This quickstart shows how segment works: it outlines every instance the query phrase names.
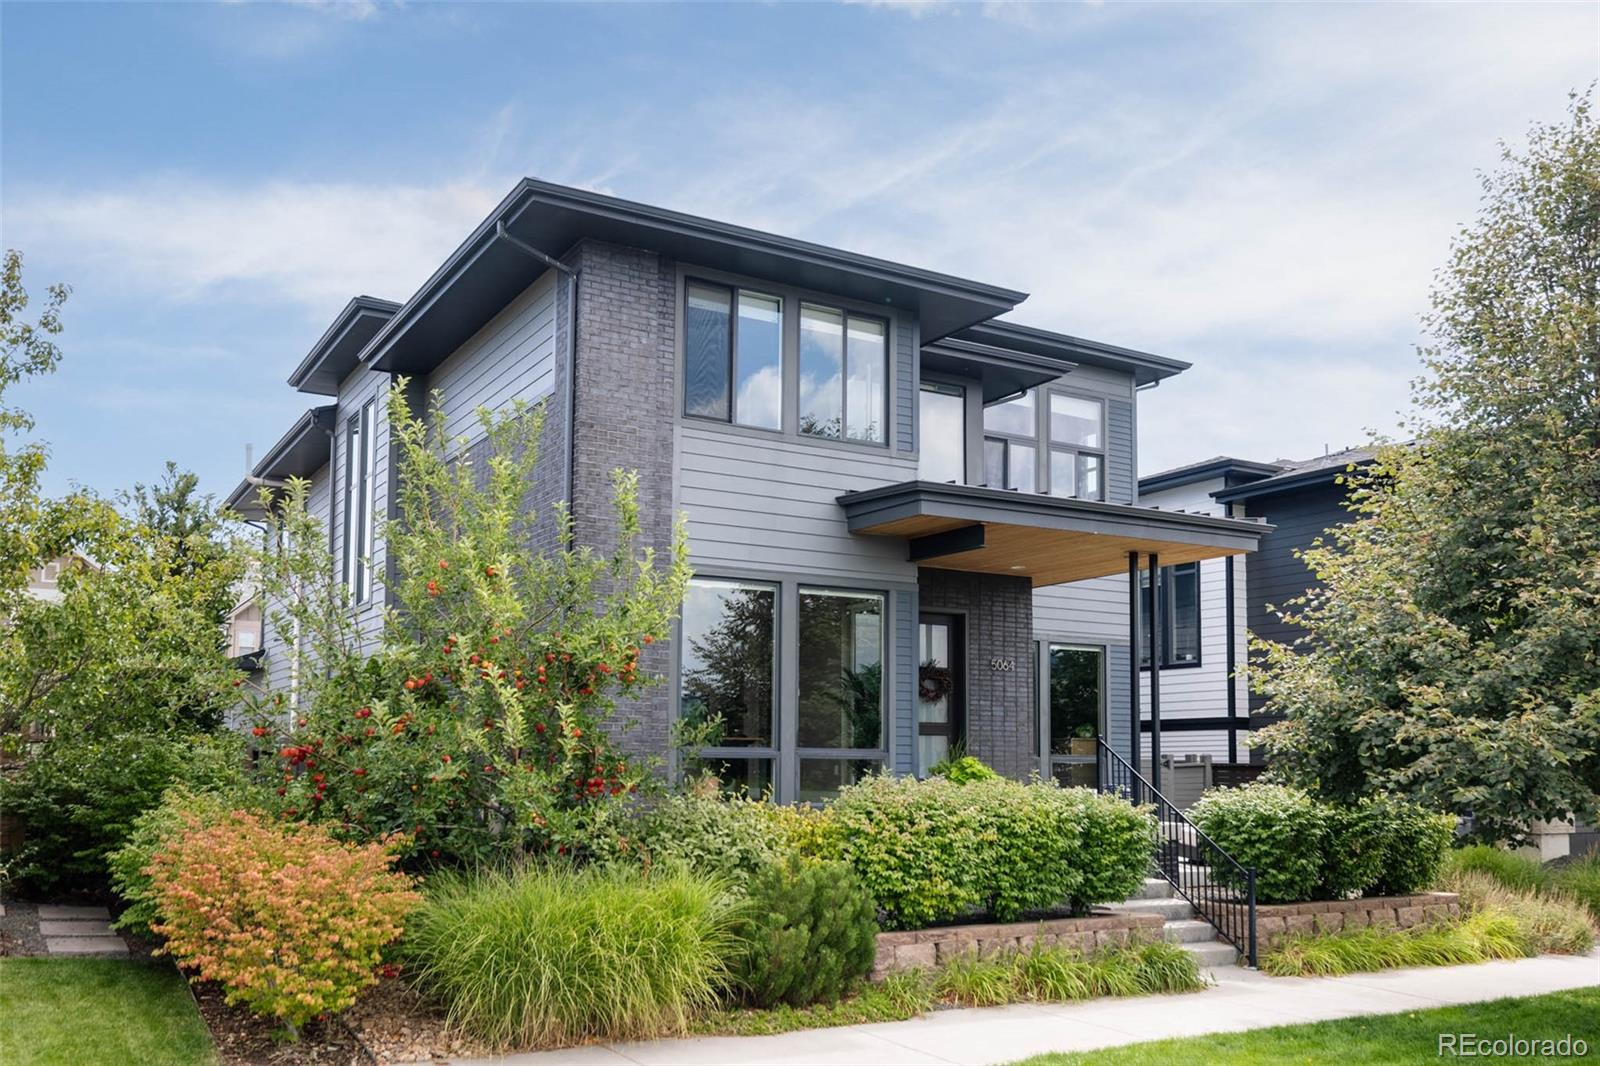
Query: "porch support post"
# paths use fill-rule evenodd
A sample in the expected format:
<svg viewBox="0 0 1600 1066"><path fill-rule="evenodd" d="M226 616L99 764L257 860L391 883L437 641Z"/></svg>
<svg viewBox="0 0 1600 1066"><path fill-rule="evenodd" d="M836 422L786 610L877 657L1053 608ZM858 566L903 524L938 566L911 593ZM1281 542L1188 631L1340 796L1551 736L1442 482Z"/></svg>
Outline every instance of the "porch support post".
<svg viewBox="0 0 1600 1066"><path fill-rule="evenodd" d="M1140 617L1141 600L1139 555L1138 551L1129 551L1128 556L1129 595L1130 691L1130 764L1136 772L1140 766L1141 722ZM1133 798L1137 803L1139 798L1136 794Z"/></svg>
<svg viewBox="0 0 1600 1066"><path fill-rule="evenodd" d="M1156 792L1161 792L1161 730L1160 707L1160 666L1162 658L1162 622L1165 618L1164 601L1165 592L1160 575L1159 558L1155 552L1149 555L1150 579L1152 591L1151 630L1150 696L1151 732L1150 748L1152 759L1150 782Z"/></svg>

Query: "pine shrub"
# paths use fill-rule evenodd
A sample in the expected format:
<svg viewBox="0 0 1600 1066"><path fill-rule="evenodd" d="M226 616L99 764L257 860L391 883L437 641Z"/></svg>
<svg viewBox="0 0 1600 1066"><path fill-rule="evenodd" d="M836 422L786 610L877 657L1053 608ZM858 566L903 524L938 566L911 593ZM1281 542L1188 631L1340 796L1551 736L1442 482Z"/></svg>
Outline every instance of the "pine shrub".
<svg viewBox="0 0 1600 1066"><path fill-rule="evenodd" d="M873 901L849 866L838 862L813 862L792 854L760 871L749 884L749 915L740 933L750 946L738 976L748 998L756 1007L803 1006L817 1002L836 1002L849 986L869 972L875 959L877 926Z"/></svg>

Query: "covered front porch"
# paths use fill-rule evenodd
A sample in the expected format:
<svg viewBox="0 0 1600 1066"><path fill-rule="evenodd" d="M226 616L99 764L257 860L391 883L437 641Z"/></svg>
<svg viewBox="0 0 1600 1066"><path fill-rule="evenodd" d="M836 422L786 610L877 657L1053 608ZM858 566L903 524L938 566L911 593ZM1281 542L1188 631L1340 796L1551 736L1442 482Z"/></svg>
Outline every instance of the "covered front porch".
<svg viewBox="0 0 1600 1066"><path fill-rule="evenodd" d="M1098 743L1101 737L1132 766L1150 765L1151 785L1160 788L1161 755L1160 692L1162 626L1147 624L1167 608L1163 567L1250 552L1271 528L1266 523L975 486L913 480L838 497L853 535L902 539L908 560L919 567L917 772L943 755L963 750L1013 777L1036 771L1070 784L1094 787L1106 780ZM1073 598L1054 595L1056 589L1082 590L1099 635L1084 639L1071 621ZM1148 708L1148 747L1141 744L1141 722Z"/></svg>

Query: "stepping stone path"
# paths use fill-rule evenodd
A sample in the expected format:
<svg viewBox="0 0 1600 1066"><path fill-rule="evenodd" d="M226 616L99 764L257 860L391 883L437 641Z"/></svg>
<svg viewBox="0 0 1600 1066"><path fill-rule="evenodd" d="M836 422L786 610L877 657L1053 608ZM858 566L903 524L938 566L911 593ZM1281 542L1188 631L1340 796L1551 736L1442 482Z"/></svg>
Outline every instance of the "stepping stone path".
<svg viewBox="0 0 1600 1066"><path fill-rule="evenodd" d="M109 926L109 913L105 907L61 905L40 905L38 909L39 931L44 940L47 954L54 956L125 956L129 954L126 942Z"/></svg>

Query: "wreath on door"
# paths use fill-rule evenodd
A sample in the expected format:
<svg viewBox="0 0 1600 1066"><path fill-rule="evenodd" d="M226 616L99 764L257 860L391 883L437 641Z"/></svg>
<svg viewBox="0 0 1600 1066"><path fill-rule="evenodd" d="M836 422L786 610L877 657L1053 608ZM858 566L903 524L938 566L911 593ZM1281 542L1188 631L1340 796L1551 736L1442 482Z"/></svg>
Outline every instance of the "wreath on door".
<svg viewBox="0 0 1600 1066"><path fill-rule="evenodd" d="M920 665L918 685L920 701L924 703L936 703L950 696L953 691L953 675L948 667L940 666L932 659Z"/></svg>

